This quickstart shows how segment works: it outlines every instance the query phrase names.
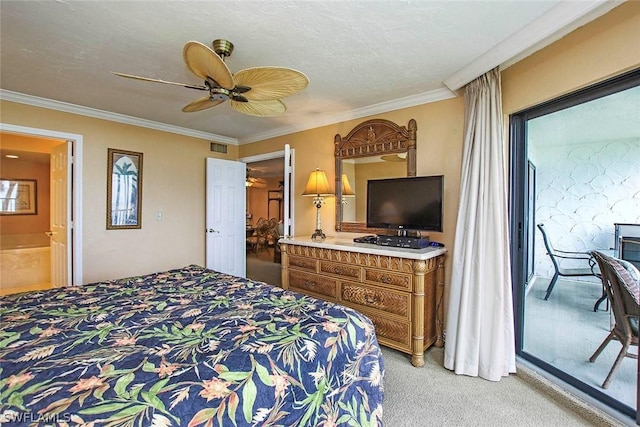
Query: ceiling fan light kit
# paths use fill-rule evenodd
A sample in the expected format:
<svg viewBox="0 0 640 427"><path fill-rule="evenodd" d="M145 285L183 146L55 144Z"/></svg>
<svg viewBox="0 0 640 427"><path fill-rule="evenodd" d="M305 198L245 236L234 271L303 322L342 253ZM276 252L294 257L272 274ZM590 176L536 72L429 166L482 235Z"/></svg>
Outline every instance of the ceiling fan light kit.
<svg viewBox="0 0 640 427"><path fill-rule="evenodd" d="M143 77L122 73L113 73L119 76L146 81L183 86L187 88L208 91L209 95L198 99L183 107L182 112L195 112L210 108L228 101L231 108L244 114L262 117L273 116L283 114L286 110L286 105L280 99L300 92L308 86L309 80L304 73L290 68L269 66L248 68L240 71L233 75L223 60L233 52L234 46L229 40L217 39L212 42L213 49L197 41L188 41L183 50L183 58L187 66L192 73L204 80L204 85L185 84Z"/></svg>

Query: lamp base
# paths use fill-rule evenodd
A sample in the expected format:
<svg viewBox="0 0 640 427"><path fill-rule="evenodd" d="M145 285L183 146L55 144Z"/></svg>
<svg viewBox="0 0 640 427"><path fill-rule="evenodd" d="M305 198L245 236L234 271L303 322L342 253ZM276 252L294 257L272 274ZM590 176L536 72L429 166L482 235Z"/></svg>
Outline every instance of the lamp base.
<svg viewBox="0 0 640 427"><path fill-rule="evenodd" d="M315 230L311 237L312 240L323 240L327 237L326 236L321 229L315 229Z"/></svg>

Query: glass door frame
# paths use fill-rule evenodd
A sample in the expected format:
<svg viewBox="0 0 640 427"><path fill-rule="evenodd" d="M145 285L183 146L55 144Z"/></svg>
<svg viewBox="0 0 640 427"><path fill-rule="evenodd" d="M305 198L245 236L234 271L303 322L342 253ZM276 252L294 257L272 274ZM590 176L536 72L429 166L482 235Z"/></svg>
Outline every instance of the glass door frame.
<svg viewBox="0 0 640 427"><path fill-rule="evenodd" d="M509 176L510 184L509 213L510 253L512 262L511 273L512 277L516 351L517 356L523 359L617 411L633 418L640 424L640 412L625 405L599 390L592 387L550 364L523 350L524 341L525 297L528 272L527 260L529 256L529 234L528 201L530 200L528 192L529 184L527 174L528 168L527 121L533 119L635 87L640 85L640 68L593 85L510 115L509 120L509 132L510 160ZM638 390L636 407L640 409L640 390ZM640 362L638 366L638 377L640 380Z"/></svg>

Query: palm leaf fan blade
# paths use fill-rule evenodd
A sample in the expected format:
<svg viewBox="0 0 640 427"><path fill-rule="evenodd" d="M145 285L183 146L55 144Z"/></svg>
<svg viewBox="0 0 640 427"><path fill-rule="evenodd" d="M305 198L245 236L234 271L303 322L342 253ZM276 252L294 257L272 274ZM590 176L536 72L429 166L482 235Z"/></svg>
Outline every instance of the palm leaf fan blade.
<svg viewBox="0 0 640 427"><path fill-rule="evenodd" d="M229 100L229 105L235 110L244 114L262 117L274 116L282 114L286 111L286 107L284 103L278 99L274 100L264 101L258 101L240 102Z"/></svg>
<svg viewBox="0 0 640 427"><path fill-rule="evenodd" d="M255 67L245 69L240 71L234 75L234 79L237 85L249 86L252 89L242 95L251 101L265 101L278 99L295 94L305 89L308 85L309 81L307 77L304 73L293 69L282 67Z"/></svg>
<svg viewBox="0 0 640 427"><path fill-rule="evenodd" d="M111 73L125 78L158 83L173 85L194 89L203 90L208 90L207 86L199 85L195 85L183 83L168 81L160 79L151 78L133 75L124 73L116 72Z"/></svg>
<svg viewBox="0 0 640 427"><path fill-rule="evenodd" d="M209 96L206 96L190 103L184 107L183 106L182 112L194 112L199 111L213 107L225 101L223 100L211 100Z"/></svg>
<svg viewBox="0 0 640 427"><path fill-rule="evenodd" d="M222 87L226 89L231 89L235 87L233 76L223 60L210 48L200 42L190 41L185 46L183 50L183 57L186 64L191 71L197 76L204 80L210 78L214 80Z"/></svg>

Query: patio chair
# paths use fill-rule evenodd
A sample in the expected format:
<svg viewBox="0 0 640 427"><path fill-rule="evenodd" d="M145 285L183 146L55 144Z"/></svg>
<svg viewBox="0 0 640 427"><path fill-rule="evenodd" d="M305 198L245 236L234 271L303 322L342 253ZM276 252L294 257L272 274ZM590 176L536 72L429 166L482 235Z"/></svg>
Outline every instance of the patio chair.
<svg viewBox="0 0 640 427"><path fill-rule="evenodd" d="M637 354L628 352L631 346L638 346L638 328L640 312L639 298L640 284L626 269L622 264L615 259L594 250L592 255L598 264L601 271L602 281L609 300L615 323L609 334L589 359L593 363L611 340L621 341L622 347L610 371L602 385L603 390L608 387L615 373L624 357L638 358Z"/></svg>
<svg viewBox="0 0 640 427"><path fill-rule="evenodd" d="M548 300L549 297L559 277L578 277L591 276L600 277L597 264L593 259L589 252L577 252L565 251L554 249L549 240L543 224L536 224L542 235L545 247L553 265L555 271L546 291L544 300ZM562 259L578 261L585 267L571 268L565 268L561 266Z"/></svg>

